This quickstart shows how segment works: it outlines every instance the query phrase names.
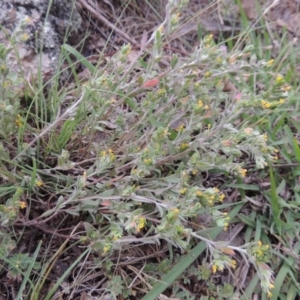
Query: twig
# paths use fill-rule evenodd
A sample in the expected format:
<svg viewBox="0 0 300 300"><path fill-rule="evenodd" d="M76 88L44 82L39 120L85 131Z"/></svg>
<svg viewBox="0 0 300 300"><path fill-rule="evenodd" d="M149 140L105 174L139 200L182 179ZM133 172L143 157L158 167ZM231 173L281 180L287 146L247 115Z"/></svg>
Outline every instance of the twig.
<svg viewBox="0 0 300 300"><path fill-rule="evenodd" d="M107 26L116 32L125 39L133 45L136 46L140 46L139 43L124 32L118 28L113 24L107 20L107 19L91 6L84 0L79 0L78 2L84 7L88 10L102 22Z"/></svg>

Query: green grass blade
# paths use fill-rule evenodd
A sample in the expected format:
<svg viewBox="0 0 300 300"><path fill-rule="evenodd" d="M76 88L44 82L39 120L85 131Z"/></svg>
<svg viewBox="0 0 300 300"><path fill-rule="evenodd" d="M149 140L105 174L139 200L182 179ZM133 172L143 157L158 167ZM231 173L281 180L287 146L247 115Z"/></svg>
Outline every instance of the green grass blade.
<svg viewBox="0 0 300 300"><path fill-rule="evenodd" d="M50 300L52 296L56 291L60 285L61 285L64 280L76 266L77 264L90 250L88 247L74 262L66 271L57 281L56 283L49 292L46 297L45 300Z"/></svg>
<svg viewBox="0 0 300 300"><path fill-rule="evenodd" d="M62 44L62 49L70 53L76 57L77 61L78 62L82 63L87 69L91 71L92 75L95 72L96 68L81 54L75 49L72 47L66 44L64 44L63 46Z"/></svg>
<svg viewBox="0 0 300 300"><path fill-rule="evenodd" d="M23 299L23 295L22 294L25 288L26 284L29 280L29 276L30 276L32 270L35 263L41 247L42 243L42 241L39 241L39 242L30 263L24 277L18 293L16 299L16 300Z"/></svg>
<svg viewBox="0 0 300 300"><path fill-rule="evenodd" d="M280 214L279 203L276 188L276 184L272 167L270 167L270 176L271 190L270 199L271 209L275 224L281 235L281 225Z"/></svg>
<svg viewBox="0 0 300 300"><path fill-rule="evenodd" d="M195 247L185 256L166 274L162 276L161 281L154 285L151 291L145 296L140 300L154 300L166 289L193 263L206 248L207 246L205 242L201 242ZM243 204L239 204L229 213L229 217L232 219L237 215L241 208L242 208ZM224 229L220 227L216 227L211 234L211 238L214 238Z"/></svg>

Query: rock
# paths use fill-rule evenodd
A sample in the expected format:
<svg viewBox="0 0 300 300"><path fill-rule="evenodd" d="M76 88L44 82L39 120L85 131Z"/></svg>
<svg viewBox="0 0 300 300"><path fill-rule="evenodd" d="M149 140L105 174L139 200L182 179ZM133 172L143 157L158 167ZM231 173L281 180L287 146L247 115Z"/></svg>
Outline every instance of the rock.
<svg viewBox="0 0 300 300"><path fill-rule="evenodd" d="M79 42L76 38L80 39L80 31L82 31L82 19L76 8L75 2L68 0L53 0L50 11L48 7L51 1L45 0L0 0L0 23L1 27L0 34L0 43L12 48L13 50L9 53L7 58L10 70L18 73L26 80L34 80L37 76L40 68L42 77L44 81L48 80L54 74L57 69L61 46L66 36L68 37L67 42L74 45Z"/></svg>

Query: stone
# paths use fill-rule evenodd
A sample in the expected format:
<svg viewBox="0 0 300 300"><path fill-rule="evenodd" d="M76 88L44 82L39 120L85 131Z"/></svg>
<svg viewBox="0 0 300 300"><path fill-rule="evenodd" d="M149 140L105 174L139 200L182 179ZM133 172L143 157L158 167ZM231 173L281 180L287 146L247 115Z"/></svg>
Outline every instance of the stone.
<svg viewBox="0 0 300 300"><path fill-rule="evenodd" d="M22 76L25 80L35 80L40 71L44 82L52 77L57 69L59 60L61 46L64 41L72 45L79 43L80 34L83 30L83 21L76 7L76 2L69 0L55 0L51 1L45 0L0 0L0 43L13 49L8 55L7 59L11 71L16 72ZM48 6L52 3L51 7Z"/></svg>

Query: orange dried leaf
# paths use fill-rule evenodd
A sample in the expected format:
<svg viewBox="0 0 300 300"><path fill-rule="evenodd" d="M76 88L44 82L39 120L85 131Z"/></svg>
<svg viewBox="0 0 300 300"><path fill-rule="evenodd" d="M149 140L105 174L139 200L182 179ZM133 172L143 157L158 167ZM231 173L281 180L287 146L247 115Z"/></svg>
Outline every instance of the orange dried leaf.
<svg viewBox="0 0 300 300"><path fill-rule="evenodd" d="M145 82L142 87L144 88L148 88L156 86L159 82L159 79L155 78L156 79L152 79L150 80Z"/></svg>
<svg viewBox="0 0 300 300"><path fill-rule="evenodd" d="M230 248L226 247L220 249L224 254L231 255L231 256L235 255L235 251Z"/></svg>
<svg viewBox="0 0 300 300"><path fill-rule="evenodd" d="M107 200L103 201L101 203L102 206L107 207L111 206L112 202L111 204L111 201Z"/></svg>

